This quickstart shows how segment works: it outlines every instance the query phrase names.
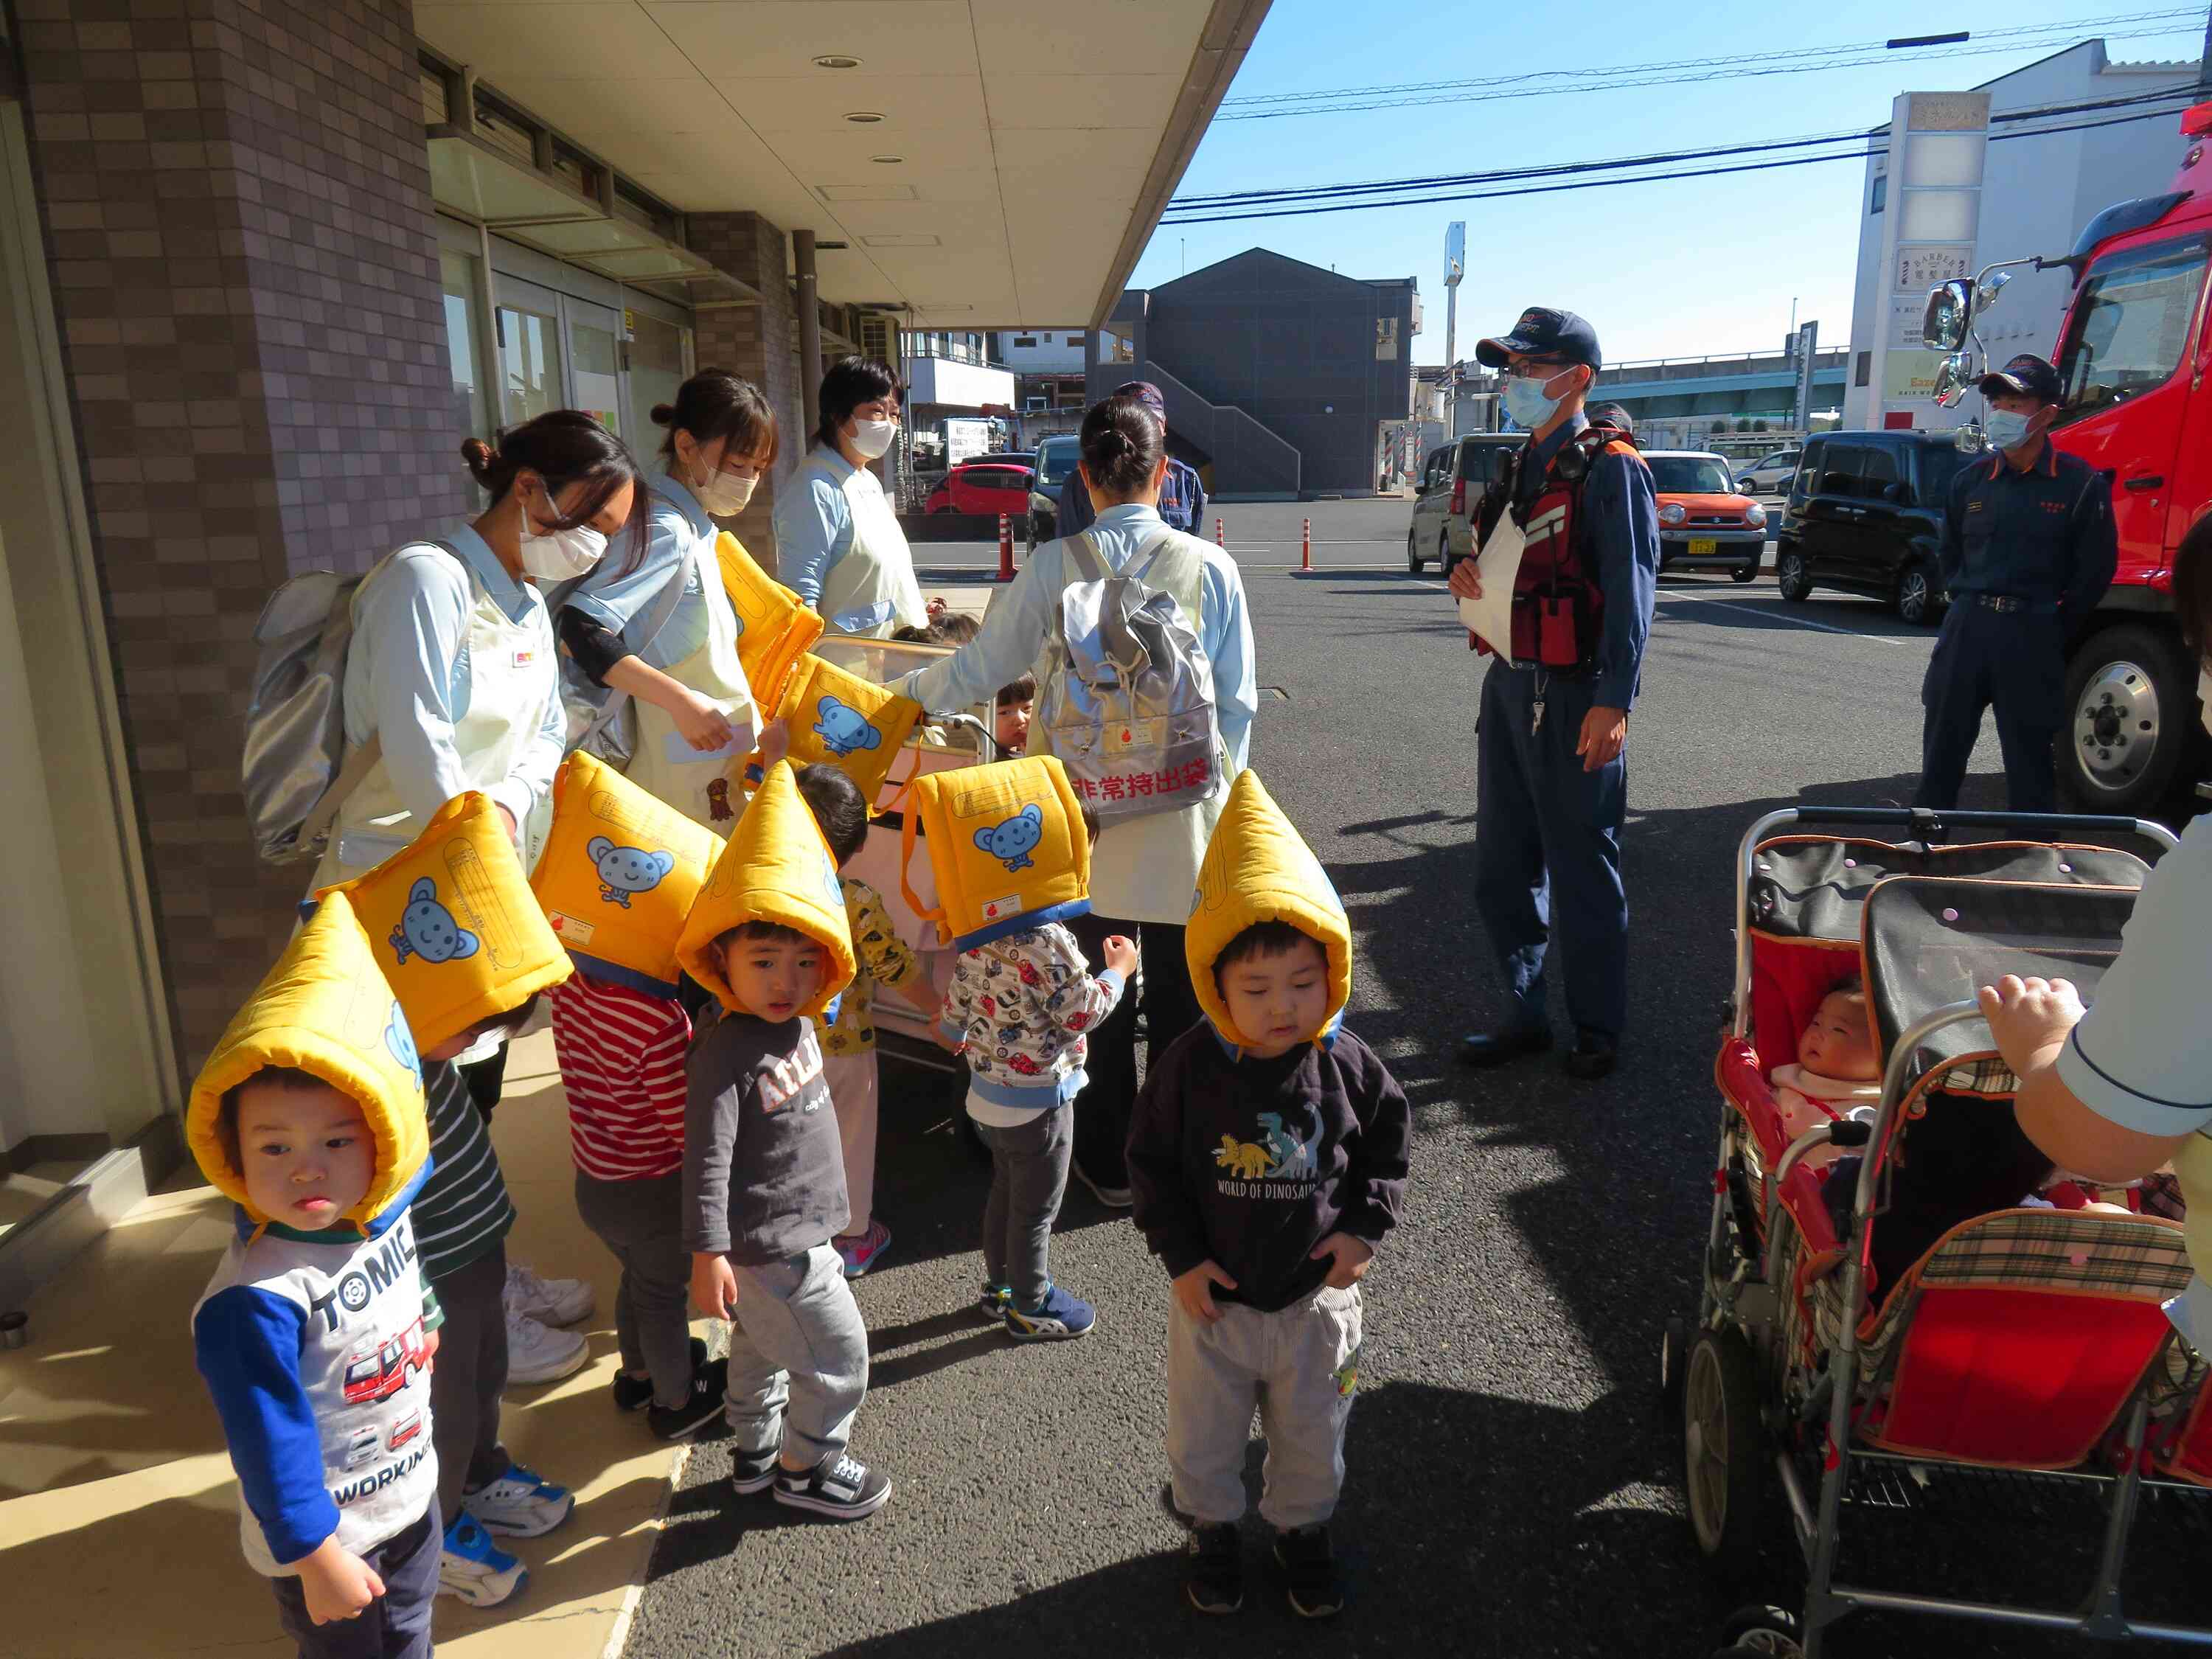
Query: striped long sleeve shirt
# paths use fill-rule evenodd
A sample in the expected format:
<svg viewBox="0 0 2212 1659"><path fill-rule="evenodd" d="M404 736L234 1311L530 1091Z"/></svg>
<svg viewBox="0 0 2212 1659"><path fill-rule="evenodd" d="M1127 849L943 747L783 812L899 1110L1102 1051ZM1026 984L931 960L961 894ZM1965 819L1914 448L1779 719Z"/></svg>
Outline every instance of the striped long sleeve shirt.
<svg viewBox="0 0 2212 1659"><path fill-rule="evenodd" d="M516 1216L485 1123L457 1065L426 1062L423 1067L432 1167L411 1205L414 1237L423 1271L434 1283L481 1256L507 1236Z"/></svg>
<svg viewBox="0 0 2212 1659"><path fill-rule="evenodd" d="M549 992L556 1054L568 1103L573 1160L580 1173L605 1181L655 1179L681 1170L684 1157L686 1099L685 1054L691 1036L690 1019L678 1002L647 994L578 973Z"/></svg>

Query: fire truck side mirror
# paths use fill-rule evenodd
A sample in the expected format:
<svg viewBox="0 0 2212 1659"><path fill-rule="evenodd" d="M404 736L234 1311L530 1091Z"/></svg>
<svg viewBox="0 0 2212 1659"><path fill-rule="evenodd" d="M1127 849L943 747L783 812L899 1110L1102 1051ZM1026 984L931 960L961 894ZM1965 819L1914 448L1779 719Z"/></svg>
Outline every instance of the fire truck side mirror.
<svg viewBox="0 0 2212 1659"><path fill-rule="evenodd" d="M1930 291L1923 319L1923 343L1929 349L1956 353L1965 344L1974 302L1973 289L1967 280L1959 279L1940 284Z"/></svg>
<svg viewBox="0 0 2212 1659"><path fill-rule="evenodd" d="M1972 367L1968 354L1959 350L1946 357L1938 367L1935 381L1935 396L1939 405L1946 409L1956 406L1972 381Z"/></svg>

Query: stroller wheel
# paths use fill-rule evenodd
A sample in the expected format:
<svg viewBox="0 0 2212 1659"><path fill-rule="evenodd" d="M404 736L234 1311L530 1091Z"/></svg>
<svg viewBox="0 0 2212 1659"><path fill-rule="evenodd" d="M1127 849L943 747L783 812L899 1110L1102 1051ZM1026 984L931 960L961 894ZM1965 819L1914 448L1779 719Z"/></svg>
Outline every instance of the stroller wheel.
<svg viewBox="0 0 2212 1659"><path fill-rule="evenodd" d="M1740 1608L1724 1623L1720 1640L1735 1644L1726 1650L1729 1653L1777 1656L1778 1659L1797 1659L1802 1652L1800 1620L1785 1608L1754 1604Z"/></svg>
<svg viewBox="0 0 2212 1659"><path fill-rule="evenodd" d="M1692 1523L1703 1553L1727 1564L1743 1565L1760 1546L1759 1521L1762 1492L1757 1379L1753 1357L1742 1337L1731 1328L1700 1330L1690 1345L1685 1374L1683 1406L1686 1492Z"/></svg>
<svg viewBox="0 0 2212 1659"><path fill-rule="evenodd" d="M1686 1322L1679 1316L1668 1319L1663 1328L1659 1356L1659 1387L1662 1408L1675 1423L1680 1421L1688 1342Z"/></svg>

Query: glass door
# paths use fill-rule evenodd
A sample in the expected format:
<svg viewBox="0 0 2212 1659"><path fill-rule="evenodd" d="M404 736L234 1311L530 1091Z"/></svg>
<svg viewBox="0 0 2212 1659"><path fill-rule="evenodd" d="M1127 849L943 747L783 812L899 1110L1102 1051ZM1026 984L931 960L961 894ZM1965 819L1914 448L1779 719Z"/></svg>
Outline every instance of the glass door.
<svg viewBox="0 0 2212 1659"><path fill-rule="evenodd" d="M569 406L590 414L618 435L630 437L630 422L624 406L621 313L613 309L563 296L561 301L569 351Z"/></svg>
<svg viewBox="0 0 2212 1659"><path fill-rule="evenodd" d="M631 446L643 460L647 451L657 450L665 434L653 424L650 412L654 404L672 404L684 378L684 329L634 307L626 313L630 327L628 372Z"/></svg>
<svg viewBox="0 0 2212 1659"><path fill-rule="evenodd" d="M568 404L561 347L561 295L499 274L495 280L495 315L501 385L501 419L503 425L514 425Z"/></svg>

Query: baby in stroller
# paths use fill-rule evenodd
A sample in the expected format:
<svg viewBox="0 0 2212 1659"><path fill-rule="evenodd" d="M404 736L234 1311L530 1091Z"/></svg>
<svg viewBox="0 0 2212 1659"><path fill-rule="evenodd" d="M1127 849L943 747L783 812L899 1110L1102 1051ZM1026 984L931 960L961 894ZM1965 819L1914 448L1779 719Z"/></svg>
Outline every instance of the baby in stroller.
<svg viewBox="0 0 2212 1659"><path fill-rule="evenodd" d="M1770 1079L1784 1134L1791 1141L1813 1128L1880 1103L1881 1067L1863 983L1855 976L1826 993L1798 1038L1796 1062L1775 1066Z"/></svg>

